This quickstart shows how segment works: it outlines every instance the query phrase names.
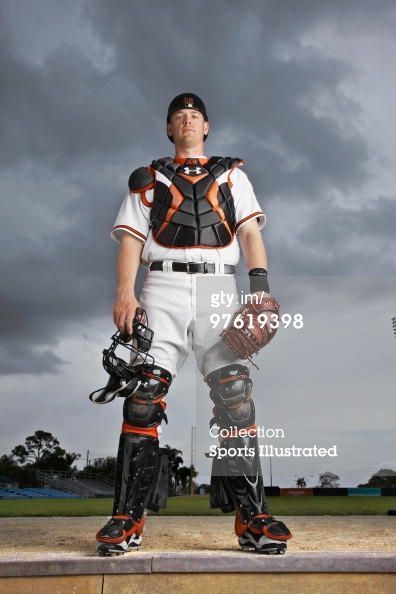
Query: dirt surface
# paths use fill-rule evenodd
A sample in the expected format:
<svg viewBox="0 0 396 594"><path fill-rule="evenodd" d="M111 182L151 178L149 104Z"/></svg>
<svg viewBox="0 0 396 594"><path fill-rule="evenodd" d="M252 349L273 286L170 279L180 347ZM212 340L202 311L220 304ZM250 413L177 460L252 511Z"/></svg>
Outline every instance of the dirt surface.
<svg viewBox="0 0 396 594"><path fill-rule="evenodd" d="M293 533L293 538L288 544L288 552L335 551L365 551L389 553L396 552L396 517L389 516L307 517L285 517L281 518ZM56 517L52 518L0 518L0 557L37 553L67 553L87 555L94 554L96 549L95 533L108 519L103 517L65 518ZM148 517L141 550L146 552L198 551L239 551L240 549L233 531L233 522L231 517Z"/></svg>

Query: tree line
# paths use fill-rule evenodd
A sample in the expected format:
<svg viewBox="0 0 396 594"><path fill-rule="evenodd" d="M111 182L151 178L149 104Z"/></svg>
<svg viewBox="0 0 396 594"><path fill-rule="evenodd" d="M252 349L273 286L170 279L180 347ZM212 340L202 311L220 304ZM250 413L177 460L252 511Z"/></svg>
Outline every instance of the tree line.
<svg viewBox="0 0 396 594"><path fill-rule="evenodd" d="M362 483L357 486L360 488L366 487L385 488L396 488L396 472L391 469L381 469L373 474L366 483ZM340 477L336 474L328 471L319 475L318 483L317 487L322 488L338 488L340 485ZM304 476L301 476L296 479L295 483L298 488L304 488L308 485Z"/></svg>
<svg viewBox="0 0 396 594"><path fill-rule="evenodd" d="M0 482L17 484L20 488L37 486L36 474L38 470L53 472L72 472L78 477L88 472L97 474L114 481L116 465L116 457L108 457L95 459L81 470L77 469L75 462L81 458L81 454L74 452L68 452L61 447L59 441L52 433L37 429L33 435L27 436L23 444L16 445L9 455L1 455L0 460ZM164 449L168 457L169 483L168 495L173 495L184 492L190 492L191 487L190 483L198 474L194 467L183 466L182 451L165 444ZM193 487L196 486L193 480Z"/></svg>
<svg viewBox="0 0 396 594"><path fill-rule="evenodd" d="M73 472L77 476L89 472L97 473L111 480L115 477L116 457L108 457L95 459L81 470L76 469L75 462L82 456L75 452L68 452L61 447L58 439L51 433L42 430L38 430L32 435L27 436L23 444L16 445L12 450L10 455L1 455L0 460L0 482L16 483L20 488L37 486L36 475L37 470L56 472ZM191 479L193 482L193 488L197 487L194 481L198 474L194 467L188 467L183 465L182 451L167 444L164 448L168 458L169 480L168 491L169 495L191 492ZM357 487L385 487L396 488L396 471L389 469L381 469L370 477L367 483L361 483ZM339 476L331 472L325 472L319 475L319 486L323 488L334 487L339 487ZM306 486L305 477L297 477L296 485L301 488Z"/></svg>

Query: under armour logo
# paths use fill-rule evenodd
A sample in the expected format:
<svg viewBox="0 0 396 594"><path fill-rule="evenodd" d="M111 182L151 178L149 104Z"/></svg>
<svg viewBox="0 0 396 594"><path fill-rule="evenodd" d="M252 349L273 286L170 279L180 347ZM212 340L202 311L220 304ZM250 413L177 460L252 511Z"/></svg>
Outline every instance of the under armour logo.
<svg viewBox="0 0 396 594"><path fill-rule="evenodd" d="M195 175L201 174L202 168L197 166L194 168L187 167L182 168L184 169L184 173L188 175L193 174L197 174Z"/></svg>

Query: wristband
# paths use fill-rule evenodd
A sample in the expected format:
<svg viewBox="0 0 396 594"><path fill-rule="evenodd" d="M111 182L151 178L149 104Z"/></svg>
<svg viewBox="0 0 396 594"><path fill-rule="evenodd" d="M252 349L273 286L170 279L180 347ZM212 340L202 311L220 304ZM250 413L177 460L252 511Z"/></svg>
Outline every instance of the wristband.
<svg viewBox="0 0 396 594"><path fill-rule="evenodd" d="M267 270L263 268L254 268L249 271L250 289L250 293L258 292L259 291L264 291L269 293L269 286L267 276Z"/></svg>

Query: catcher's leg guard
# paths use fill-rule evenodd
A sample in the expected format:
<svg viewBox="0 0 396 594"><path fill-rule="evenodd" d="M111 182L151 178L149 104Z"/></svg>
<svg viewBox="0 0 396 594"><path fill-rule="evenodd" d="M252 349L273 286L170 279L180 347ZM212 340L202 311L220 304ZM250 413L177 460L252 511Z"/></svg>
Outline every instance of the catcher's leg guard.
<svg viewBox="0 0 396 594"><path fill-rule="evenodd" d="M105 526L95 535L99 542L98 553L102 555L121 554L141 545L144 525L144 513L147 506L156 511L166 506L167 488L167 456L159 447L157 428L165 414L165 405L162 401L171 382L171 375L166 371L157 367L147 371L147 376L132 396L126 399L124 405L124 415L123 432L120 437L117 460L113 516Z"/></svg>
<svg viewBox="0 0 396 594"><path fill-rule="evenodd" d="M255 423L255 414L254 405L251 399L252 386L248 367L236 364L224 367L209 374L205 379L211 389L210 396L215 404L213 411L214 415L211 424L217 423L222 436L221 447L227 454L213 460L211 487L211 507L219 507L226 513L233 509L237 510L235 530L241 546L253 547L260 552L285 552L286 546L285 541L292 536L284 524L269 516L265 498ZM262 519L271 518L271 531ZM255 535L259 525L262 535L256 539ZM243 435L239 435L241 429L244 429Z"/></svg>
<svg viewBox="0 0 396 594"><path fill-rule="evenodd" d="M159 447L158 440L151 437L131 433L127 434L122 433L120 437L117 460L115 494L113 509L113 516L105 526L97 533L96 538L101 544L98 548L98 553L102 555L121 554L141 545L144 526L144 512L152 490L156 482L159 468Z"/></svg>

